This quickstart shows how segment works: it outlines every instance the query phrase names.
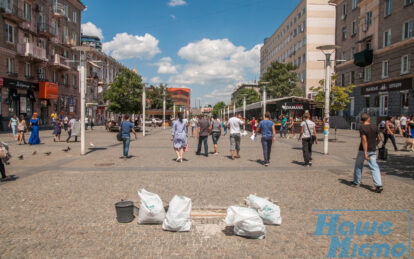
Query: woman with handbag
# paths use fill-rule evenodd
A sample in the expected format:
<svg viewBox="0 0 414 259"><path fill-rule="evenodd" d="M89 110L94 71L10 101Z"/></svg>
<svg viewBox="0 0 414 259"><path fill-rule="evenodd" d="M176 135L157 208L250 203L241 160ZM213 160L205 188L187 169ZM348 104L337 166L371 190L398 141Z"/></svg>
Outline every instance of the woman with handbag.
<svg viewBox="0 0 414 259"><path fill-rule="evenodd" d="M310 120L310 116L309 112L304 114L304 119L301 124L301 131L298 140L299 142L302 138L302 148L304 160L305 163L304 166L308 167L312 165L312 147L313 143L318 144L317 138L316 127L315 123L314 122Z"/></svg>
<svg viewBox="0 0 414 259"><path fill-rule="evenodd" d="M18 137L19 143L17 144L21 145L22 139L24 144L27 144L25 138L25 132L27 132L27 127L26 122L23 115L20 115L19 120L17 126L17 127L19 134L19 139Z"/></svg>
<svg viewBox="0 0 414 259"><path fill-rule="evenodd" d="M32 145L40 144L39 131L39 118L37 117L37 113L35 112L30 120L30 126L32 130L31 135L29 139L29 144Z"/></svg>
<svg viewBox="0 0 414 259"><path fill-rule="evenodd" d="M172 128L172 132L171 141L173 141L173 145L175 153L176 153L177 157L176 161L178 162L182 162L183 160L183 153L187 146L187 130L186 128L187 126L183 119L183 115L184 114L180 113L178 115L178 119L173 122Z"/></svg>

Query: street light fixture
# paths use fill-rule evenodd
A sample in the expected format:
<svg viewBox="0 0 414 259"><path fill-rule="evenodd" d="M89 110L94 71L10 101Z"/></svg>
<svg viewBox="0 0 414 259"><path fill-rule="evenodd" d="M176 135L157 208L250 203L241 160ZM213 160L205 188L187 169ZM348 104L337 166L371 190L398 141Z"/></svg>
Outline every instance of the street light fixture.
<svg viewBox="0 0 414 259"><path fill-rule="evenodd" d="M146 134L146 118L145 120L146 114L146 85L149 83L145 83L143 84L142 101L142 134L144 138Z"/></svg>
<svg viewBox="0 0 414 259"><path fill-rule="evenodd" d="M321 50L325 56L325 97L324 118L324 154L327 155L328 153L329 130L329 126L330 96L330 91L331 79L330 81L331 59L330 61L331 56L335 51L336 49L340 48L339 46L335 45L325 45L321 46L318 46L317 49Z"/></svg>

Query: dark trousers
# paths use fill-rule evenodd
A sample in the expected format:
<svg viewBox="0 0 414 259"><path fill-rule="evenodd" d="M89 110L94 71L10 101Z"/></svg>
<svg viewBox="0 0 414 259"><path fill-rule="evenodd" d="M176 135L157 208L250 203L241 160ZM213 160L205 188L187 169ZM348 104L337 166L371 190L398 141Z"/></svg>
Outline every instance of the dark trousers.
<svg viewBox="0 0 414 259"><path fill-rule="evenodd" d="M312 159L312 145L311 138L302 138L302 148L305 165L309 165L309 163Z"/></svg>
<svg viewBox="0 0 414 259"><path fill-rule="evenodd" d="M201 150L202 142L204 142L204 147L205 155L208 156L208 143L207 145L208 136L199 136L198 146L197 150L197 154L200 154Z"/></svg>
<svg viewBox="0 0 414 259"><path fill-rule="evenodd" d="M268 136L266 137L262 137L261 140L263 150L264 160L264 164L269 163L270 159L271 150L272 144L272 136Z"/></svg>
<svg viewBox="0 0 414 259"><path fill-rule="evenodd" d="M385 132L384 137L383 147L385 147L388 140L389 139L391 139L391 141L393 145L395 150L399 149L397 148L395 139L394 135L388 134L387 135Z"/></svg>
<svg viewBox="0 0 414 259"><path fill-rule="evenodd" d="M66 141L67 142L69 142L71 138L72 134L72 130L69 130L68 133L68 137ZM75 142L77 142L77 136L75 136Z"/></svg>
<svg viewBox="0 0 414 259"><path fill-rule="evenodd" d="M2 179L6 178L5 167L3 163L2 159L0 159L0 170L2 178Z"/></svg>

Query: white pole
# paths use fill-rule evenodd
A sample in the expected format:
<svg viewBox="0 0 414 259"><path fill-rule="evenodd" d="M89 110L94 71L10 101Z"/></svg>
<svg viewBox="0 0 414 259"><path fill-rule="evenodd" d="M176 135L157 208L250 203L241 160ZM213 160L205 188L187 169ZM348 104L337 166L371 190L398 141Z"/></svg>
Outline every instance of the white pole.
<svg viewBox="0 0 414 259"><path fill-rule="evenodd" d="M328 153L329 133L329 125L330 95L330 58L331 54L329 53L325 53L326 58L325 65L325 107L324 111L325 115L324 122L324 154L327 155Z"/></svg>
<svg viewBox="0 0 414 259"><path fill-rule="evenodd" d="M267 96L266 85L264 85L263 96L263 119L265 118L266 110L266 102Z"/></svg>
<svg viewBox="0 0 414 259"><path fill-rule="evenodd" d="M143 130L142 134L145 138L146 132L145 123L146 119L145 121L146 115L146 88L144 83L143 87L142 98L142 107L143 113L142 111Z"/></svg>
<svg viewBox="0 0 414 259"><path fill-rule="evenodd" d="M243 119L246 119L246 96L244 96L243 101ZM245 124L244 122L243 126L244 132L245 130Z"/></svg>
<svg viewBox="0 0 414 259"><path fill-rule="evenodd" d="M236 109L236 105L234 102L233 107L233 116L235 116Z"/></svg>
<svg viewBox="0 0 414 259"><path fill-rule="evenodd" d="M85 55L82 51L81 53L80 72L80 81L81 101L81 119L80 117L81 125L81 155L85 155L85 113L86 109L85 102L86 79L86 59Z"/></svg>
<svg viewBox="0 0 414 259"><path fill-rule="evenodd" d="M228 110L227 115L229 119L230 117L230 106L228 106L227 109Z"/></svg>
<svg viewBox="0 0 414 259"><path fill-rule="evenodd" d="M163 90L163 128L165 131L165 118L166 114L165 116L166 111L166 107L165 92L165 87Z"/></svg>
<svg viewBox="0 0 414 259"><path fill-rule="evenodd" d="M173 104L173 116L174 120L176 116L176 111L175 113L176 109L175 102Z"/></svg>

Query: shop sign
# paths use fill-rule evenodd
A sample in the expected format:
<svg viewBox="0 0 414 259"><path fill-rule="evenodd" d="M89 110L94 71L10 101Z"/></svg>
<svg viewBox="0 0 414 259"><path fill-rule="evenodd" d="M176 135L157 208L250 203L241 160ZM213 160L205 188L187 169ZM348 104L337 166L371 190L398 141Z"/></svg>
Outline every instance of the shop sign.
<svg viewBox="0 0 414 259"><path fill-rule="evenodd" d="M39 93L38 98L41 99L57 100L58 98L58 84L53 83L49 82L39 82Z"/></svg>
<svg viewBox="0 0 414 259"><path fill-rule="evenodd" d="M407 78L405 79L392 81L384 83L374 84L366 86L361 88L361 93L362 95L376 93L380 92L395 91L410 89L412 88L412 78Z"/></svg>
<svg viewBox="0 0 414 259"><path fill-rule="evenodd" d="M306 109L308 109L308 105L303 103L300 103L291 102L287 103L282 103L277 105L279 109L286 110L295 110L302 111Z"/></svg>
<svg viewBox="0 0 414 259"><path fill-rule="evenodd" d="M28 82L17 80L5 78L3 78L3 86L10 87L25 89L31 89L35 90L38 88L38 84L36 83Z"/></svg>

